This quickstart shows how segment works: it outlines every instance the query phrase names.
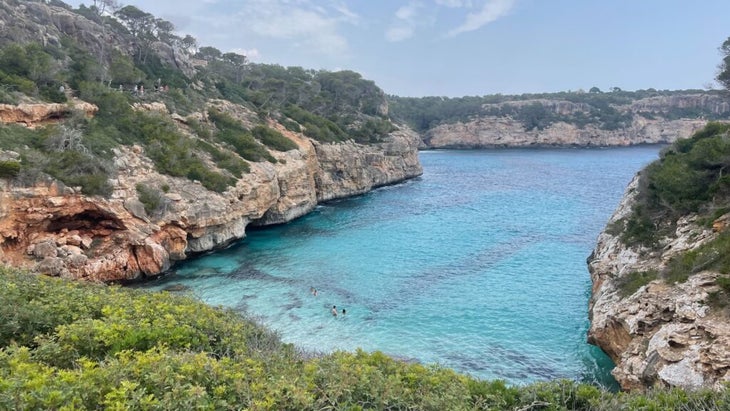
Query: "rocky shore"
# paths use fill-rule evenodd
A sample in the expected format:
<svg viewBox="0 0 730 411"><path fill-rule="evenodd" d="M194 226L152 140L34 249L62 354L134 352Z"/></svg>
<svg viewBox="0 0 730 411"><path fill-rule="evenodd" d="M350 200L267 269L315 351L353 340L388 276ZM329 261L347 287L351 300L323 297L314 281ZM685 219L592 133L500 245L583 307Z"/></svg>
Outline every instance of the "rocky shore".
<svg viewBox="0 0 730 411"><path fill-rule="evenodd" d="M108 198L83 196L77 188L63 186L55 182L28 187L14 186L11 180L0 179L0 260L6 264L31 268L50 275L95 281L117 281L157 275L188 256L222 247L244 237L248 224L263 225L284 223L308 213L320 202L364 193L377 187L396 183L422 174L417 151L420 139L406 128L390 133L380 144L362 145L351 141L333 144L319 143L272 122L270 126L277 129L297 144L298 149L273 153L278 163L261 162L251 163L251 171L226 191L220 194L207 190L199 182L159 174L140 146L116 148L114 164L117 173L112 196ZM139 183L166 188L160 208L149 216L139 199L136 187ZM183 130L185 119L177 118Z"/></svg>
<svg viewBox="0 0 730 411"><path fill-rule="evenodd" d="M658 278L632 292L624 286L629 277L638 273L660 273L672 257L689 250L697 248L716 237L725 227L722 217L711 229L699 224L695 216L690 215L679 220L674 237L663 240L661 251L627 247L609 227L600 234L597 245L588 261L593 286L590 304L590 317L589 342L598 346L612 358L616 366L612 373L624 390L642 390L656 386L668 386L695 389L703 387L720 388L730 380L730 327L726 313L709 305L708 296L719 289L716 280L719 273L705 270L693 275L685 282L672 284ZM629 214L637 198L638 176L628 187L618 208L608 223L608 227Z"/></svg>

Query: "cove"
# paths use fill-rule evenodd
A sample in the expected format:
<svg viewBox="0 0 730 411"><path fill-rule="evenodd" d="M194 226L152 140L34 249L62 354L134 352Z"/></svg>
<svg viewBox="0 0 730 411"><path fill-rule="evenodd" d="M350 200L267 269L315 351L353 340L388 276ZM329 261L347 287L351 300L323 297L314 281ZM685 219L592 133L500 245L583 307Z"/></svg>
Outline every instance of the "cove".
<svg viewBox="0 0 730 411"><path fill-rule="evenodd" d="M209 304L229 307L244 312L280 333L282 339L310 352L379 350L395 357L448 367L483 379L501 379L517 384L560 378L566 378L612 386L611 362L600 350L586 343L587 309L591 286L586 261L599 234L635 173L658 156L659 146L601 149L518 149L421 152L424 175L402 184L383 188L359 197L327 203L306 216L288 224L249 231L247 238L227 249L181 263L165 276L140 286L148 289L184 288ZM330 311L333 305L348 312L333 318ZM310 293L311 286L318 290L317 297Z"/></svg>

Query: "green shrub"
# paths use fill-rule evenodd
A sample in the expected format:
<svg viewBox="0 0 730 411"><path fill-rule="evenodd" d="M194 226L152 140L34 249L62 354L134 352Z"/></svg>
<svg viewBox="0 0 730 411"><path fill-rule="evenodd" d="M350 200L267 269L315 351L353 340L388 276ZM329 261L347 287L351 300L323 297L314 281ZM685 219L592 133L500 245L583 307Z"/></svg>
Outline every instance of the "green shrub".
<svg viewBox="0 0 730 411"><path fill-rule="evenodd" d="M39 88L39 92L40 96L49 101L56 103L65 103L67 99L65 92L61 91L62 84L56 81L52 81L42 85Z"/></svg>
<svg viewBox="0 0 730 411"><path fill-rule="evenodd" d="M347 134L335 123L327 119L305 110L295 105L289 105L282 110L282 114L292 119L304 127L304 134L309 137L321 142L336 142L348 140Z"/></svg>
<svg viewBox="0 0 730 411"><path fill-rule="evenodd" d="M34 82L24 77L19 76L14 74L7 74L0 71L0 83L9 90L16 91L29 95L35 94L37 88Z"/></svg>
<svg viewBox="0 0 730 411"><path fill-rule="evenodd" d="M638 245L642 245L652 247L656 245L659 237L659 230L655 223L642 206L635 206L632 214L625 218L616 222L616 226L612 228L618 231L619 223L623 228L621 235L621 239L623 243L631 246Z"/></svg>
<svg viewBox="0 0 730 411"><path fill-rule="evenodd" d="M704 270L712 270L717 271L723 274L730 274L730 233L724 232L715 239L695 249L687 251L671 259L662 274L663 278L669 283L681 283L686 281L691 275Z"/></svg>
<svg viewBox="0 0 730 411"><path fill-rule="evenodd" d="M283 134L269 127L260 125L255 127L252 131L253 136L266 146L272 149L283 152L296 149L298 148L297 144L283 135Z"/></svg>
<svg viewBox="0 0 730 411"><path fill-rule="evenodd" d="M47 153L48 157L48 161L43 168L44 172L64 183L69 186L81 186L83 193L89 195L109 196L112 191L112 187L109 181L110 175L110 171L107 165L100 158L79 151L69 150L67 151Z"/></svg>
<svg viewBox="0 0 730 411"><path fill-rule="evenodd" d="M730 199L730 179L724 173L725 168L730 166L730 124L709 123L706 127L694 134L691 138L679 140L661 153L660 159L651 164L641 173L636 203L631 214L623 221L624 229L622 240L628 245L642 245L653 248L657 246L660 237L671 234L678 218L689 213L698 213L701 221L706 221L720 209L724 209Z"/></svg>
<svg viewBox="0 0 730 411"><path fill-rule="evenodd" d="M144 208L148 215L152 215L156 211L162 206L164 198L161 191L157 189L141 183L138 183L136 186L137 195L139 200L144 206Z"/></svg>
<svg viewBox="0 0 730 411"><path fill-rule="evenodd" d="M0 161L0 178L13 178L17 176L20 172L21 168L21 164L17 161L13 160L8 160L4 161Z"/></svg>
<svg viewBox="0 0 730 411"><path fill-rule="evenodd" d="M282 344L275 334L231 311L209 307L189 297L75 282L24 273L9 268L0 268L0 380L0 409L179 409L362 410L366 409L469 410L537 409L558 410L671 409L706 410L725 409L730 399L728 391L653 390L646 393L610 393L593 386L565 380L508 387L503 381L480 381L444 368L403 362L377 352L334 353L307 359L300 357L291 345Z"/></svg>
<svg viewBox="0 0 730 411"><path fill-rule="evenodd" d="M377 118L369 119L362 124L359 128L351 132L352 135L356 142L363 144L371 144L381 142L384 137L396 130L396 127L388 120Z"/></svg>
<svg viewBox="0 0 730 411"><path fill-rule="evenodd" d="M211 108L208 113L210 118L219 130L216 134L216 138L232 146L241 157L247 160L256 162L264 160L275 163L276 159L267 151L265 147L258 143L250 132L244 128L242 124L227 114Z"/></svg>
<svg viewBox="0 0 730 411"><path fill-rule="evenodd" d="M250 166L245 161L233 154L227 151L221 150L206 141L200 140L197 143L200 148L209 154L217 166L230 172L234 177L239 178L245 173L250 172Z"/></svg>
<svg viewBox="0 0 730 411"><path fill-rule="evenodd" d="M635 293L641 287L657 279L659 274L657 270L651 270L647 271L634 271L619 277L616 282L617 286L619 289L620 293L623 297L627 297Z"/></svg>

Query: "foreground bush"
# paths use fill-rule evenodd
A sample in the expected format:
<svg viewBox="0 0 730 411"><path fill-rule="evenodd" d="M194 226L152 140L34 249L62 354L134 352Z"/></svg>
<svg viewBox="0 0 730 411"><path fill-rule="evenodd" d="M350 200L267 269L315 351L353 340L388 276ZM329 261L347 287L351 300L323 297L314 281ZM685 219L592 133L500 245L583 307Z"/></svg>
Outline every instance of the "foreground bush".
<svg viewBox="0 0 730 411"><path fill-rule="evenodd" d="M10 269L0 269L0 401L0 409L26 410L37 409L124 409L174 410L191 409L318 410L408 409L413 410L512 410L516 409L549 410L581 409L590 410L640 409L645 410L721 410L730 406L730 395L708 391L689 393L680 390L658 391L646 395L605 392L593 386L564 381L541 383L523 387L510 387L499 381L479 381L443 368L405 363L378 353L337 353L305 360L291 345L282 344L274 334L231 311L209 307L190 298L161 293L155 294L109 286L83 284L27 274Z"/></svg>
<svg viewBox="0 0 730 411"><path fill-rule="evenodd" d="M651 164L641 173L636 203L631 214L618 222L617 230L626 245L640 245L654 248L659 246L659 239L674 232L678 218L691 213L696 213L710 222L721 215L730 211L730 179L725 171L730 165L730 124L710 122L690 138L678 140L662 152L659 159Z"/></svg>

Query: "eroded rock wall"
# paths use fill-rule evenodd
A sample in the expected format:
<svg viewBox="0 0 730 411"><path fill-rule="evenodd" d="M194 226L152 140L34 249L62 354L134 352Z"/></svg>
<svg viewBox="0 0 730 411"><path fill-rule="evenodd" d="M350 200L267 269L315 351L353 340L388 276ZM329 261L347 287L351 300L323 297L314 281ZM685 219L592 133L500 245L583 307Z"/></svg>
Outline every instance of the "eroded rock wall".
<svg viewBox="0 0 730 411"><path fill-rule="evenodd" d="M563 122L554 123L542 130L535 129L527 131L520 122L509 117L486 116L464 123L445 124L434 127L425 134L424 141L428 148L473 148L520 147L577 146L585 147L596 146L624 146L644 144L670 143L679 138L686 138L705 125L707 120L688 119L668 120L650 120L639 116L635 117L630 127L613 130L603 130L593 126L580 127Z"/></svg>
<svg viewBox="0 0 730 411"><path fill-rule="evenodd" d="M11 180L0 180L0 258L2 262L31 268L50 275L98 281L126 280L155 275L168 269L175 262L194 254L222 247L244 237L248 224L265 225L283 223L310 212L318 202L360 194L379 186L396 183L421 174L422 170L417 155L418 136L406 131L393 132L382 144L364 146L353 143L321 144L272 124L298 144L299 149L272 153L279 161L275 164L265 162L251 163L251 171L225 192L217 193L206 190L200 183L159 174L140 146L118 148L115 154L116 176L113 195L108 199L83 196L78 190L53 183L27 188L13 186ZM155 187L166 187L160 207L148 216L138 198L136 187L140 183Z"/></svg>
<svg viewBox="0 0 730 411"><path fill-rule="evenodd" d="M715 281L718 273L703 271L692 276L684 283L668 284L662 279L653 280L629 295L621 283L634 272L660 272L672 257L700 246L718 235L713 229L699 225L693 215L679 220L675 236L665 239L662 250L656 251L628 247L609 229L600 234L597 245L588 262L593 285L589 311L591 320L588 338L589 342L598 346L611 357L616 365L613 374L624 390L643 390L655 386L674 386L692 389L703 387L719 388L730 379L730 323L725 313L707 304L708 296L719 289ZM609 222L608 226L629 214L634 203L638 182L636 177L629 186L620 205Z"/></svg>

